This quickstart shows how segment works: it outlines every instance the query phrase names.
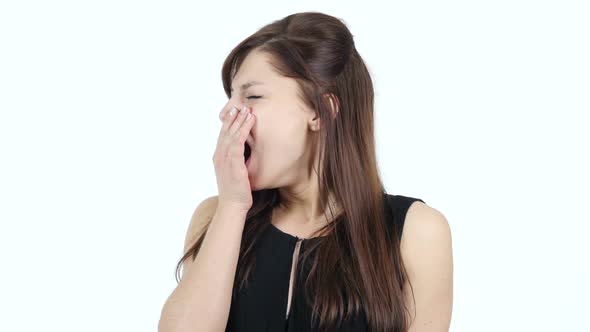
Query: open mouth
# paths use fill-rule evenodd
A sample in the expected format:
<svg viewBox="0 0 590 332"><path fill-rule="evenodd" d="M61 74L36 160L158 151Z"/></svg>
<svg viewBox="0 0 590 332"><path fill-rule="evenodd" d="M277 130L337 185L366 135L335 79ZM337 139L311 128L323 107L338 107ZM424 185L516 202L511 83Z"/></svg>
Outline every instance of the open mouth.
<svg viewBox="0 0 590 332"><path fill-rule="evenodd" d="M249 159L251 155L251 149L248 143L246 141L245 145L244 154L244 160L246 163Z"/></svg>

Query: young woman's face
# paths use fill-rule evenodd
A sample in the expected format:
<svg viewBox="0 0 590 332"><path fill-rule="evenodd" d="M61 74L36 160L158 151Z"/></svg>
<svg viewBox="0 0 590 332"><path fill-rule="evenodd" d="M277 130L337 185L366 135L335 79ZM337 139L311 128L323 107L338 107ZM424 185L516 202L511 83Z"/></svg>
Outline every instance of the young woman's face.
<svg viewBox="0 0 590 332"><path fill-rule="evenodd" d="M298 88L295 79L284 77L275 72L269 62L269 54L254 50L247 55L231 83L232 94L228 105L248 105L256 117L256 121L250 133L253 143L248 171L251 184L253 190L267 189L287 186L308 178L311 163L315 162L310 148L314 134L317 133L317 119L314 111L305 106L297 95ZM241 86L253 81L258 82L244 88Z"/></svg>

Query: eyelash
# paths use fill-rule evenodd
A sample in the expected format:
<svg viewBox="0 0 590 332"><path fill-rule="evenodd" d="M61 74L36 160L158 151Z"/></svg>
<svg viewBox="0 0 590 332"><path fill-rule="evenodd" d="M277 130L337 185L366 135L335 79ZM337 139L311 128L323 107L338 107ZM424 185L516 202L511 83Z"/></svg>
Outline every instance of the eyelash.
<svg viewBox="0 0 590 332"><path fill-rule="evenodd" d="M247 97L247 99L252 99L250 98L257 99L263 97L261 96L251 96Z"/></svg>

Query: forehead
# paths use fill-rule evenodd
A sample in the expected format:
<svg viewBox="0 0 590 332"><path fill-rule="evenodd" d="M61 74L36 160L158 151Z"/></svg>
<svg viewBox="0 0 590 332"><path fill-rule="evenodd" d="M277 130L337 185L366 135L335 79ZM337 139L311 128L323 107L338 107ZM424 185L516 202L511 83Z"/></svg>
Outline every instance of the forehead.
<svg viewBox="0 0 590 332"><path fill-rule="evenodd" d="M283 84L282 76L275 72L270 62L271 58L267 53L258 51L251 51L246 57L240 66L231 84L231 91L241 90L249 87L258 85L263 86Z"/></svg>

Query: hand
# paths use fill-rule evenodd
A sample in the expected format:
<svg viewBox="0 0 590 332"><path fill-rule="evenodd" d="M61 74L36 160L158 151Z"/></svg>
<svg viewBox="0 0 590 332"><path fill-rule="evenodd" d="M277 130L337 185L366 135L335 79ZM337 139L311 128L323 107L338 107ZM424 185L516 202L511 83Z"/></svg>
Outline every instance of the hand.
<svg viewBox="0 0 590 332"><path fill-rule="evenodd" d="M213 156L213 161L216 174L219 195L218 204L221 206L230 206L246 212L251 208L253 202L248 174L244 159L244 148L245 142L255 121L255 117L246 106L236 105L231 113L232 105L226 105L220 114L223 123L219 135L215 152Z"/></svg>

